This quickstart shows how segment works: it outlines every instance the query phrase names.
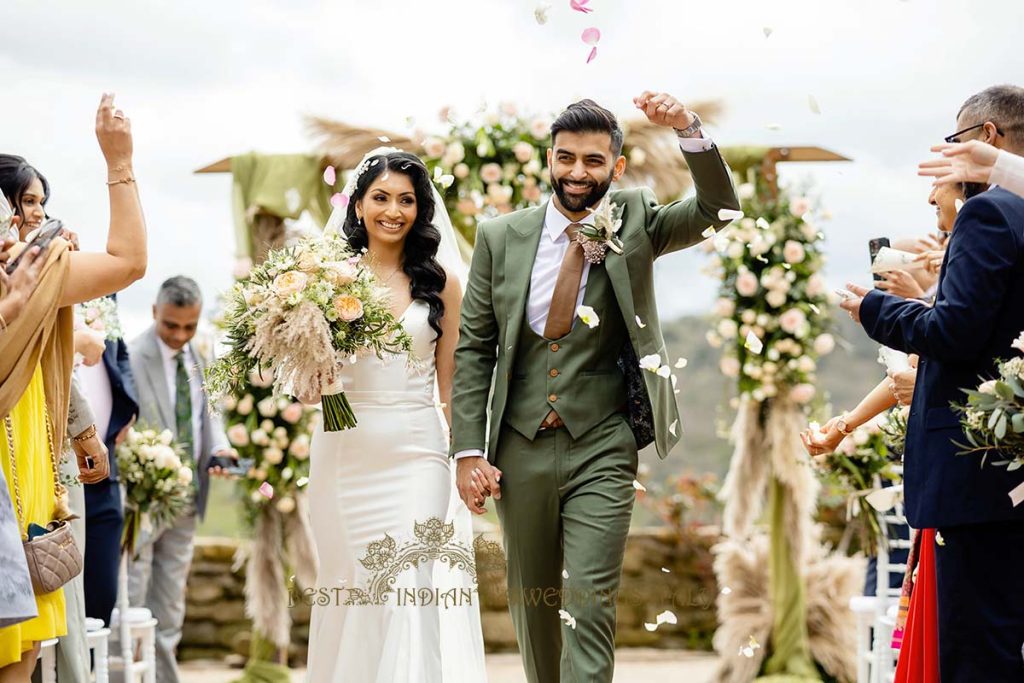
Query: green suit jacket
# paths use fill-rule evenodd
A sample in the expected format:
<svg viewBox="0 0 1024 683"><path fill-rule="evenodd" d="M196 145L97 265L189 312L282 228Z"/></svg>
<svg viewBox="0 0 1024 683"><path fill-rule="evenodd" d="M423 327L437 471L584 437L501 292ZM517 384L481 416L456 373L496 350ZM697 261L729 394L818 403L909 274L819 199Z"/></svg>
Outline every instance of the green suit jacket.
<svg viewBox="0 0 1024 683"><path fill-rule="evenodd" d="M469 449L483 449L490 460L494 460L527 299L534 260L542 230L547 205L516 212L480 223L462 306L459 341L456 350L452 402L453 425L450 455ZM649 188L611 191L611 200L620 207L622 222L618 235L624 245L621 255L609 250L604 264L637 358L658 353L663 364L669 362L655 304L653 272L654 259L700 242L707 227L727 224L718 218L719 209L740 209L730 172L716 147L704 153L684 153L696 186L696 196L661 206ZM650 372L642 373L653 412L656 449L664 459L679 439L682 428L669 429L679 418L671 381Z"/></svg>

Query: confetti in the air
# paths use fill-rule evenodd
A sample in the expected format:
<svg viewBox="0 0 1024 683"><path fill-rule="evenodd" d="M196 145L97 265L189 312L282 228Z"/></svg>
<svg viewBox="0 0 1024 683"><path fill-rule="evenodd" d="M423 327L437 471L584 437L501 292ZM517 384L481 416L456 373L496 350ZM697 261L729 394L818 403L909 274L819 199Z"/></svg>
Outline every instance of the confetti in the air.
<svg viewBox="0 0 1024 683"><path fill-rule="evenodd" d="M576 309L576 313L580 320L591 329L596 328L600 323L600 318L591 306L581 305Z"/></svg>
<svg viewBox="0 0 1024 683"><path fill-rule="evenodd" d="M758 256L754 259L765 264L768 264L769 262L767 258L763 256Z"/></svg>
<svg viewBox="0 0 1024 683"><path fill-rule="evenodd" d="M763 349L763 341L755 335L751 330L747 335L745 341L745 347L753 353L756 354L760 354Z"/></svg>
<svg viewBox="0 0 1024 683"><path fill-rule="evenodd" d="M576 620L570 613L563 609L560 609L558 613L561 620L565 622L565 624L572 628L574 631L576 628Z"/></svg>
<svg viewBox="0 0 1024 683"><path fill-rule="evenodd" d="M766 127L768 130L777 131L782 129L782 128L781 124L775 123L770 123L772 124L767 124Z"/></svg>
<svg viewBox="0 0 1024 683"><path fill-rule="evenodd" d="M756 222L756 226L764 230L770 229L771 225L764 217L759 217Z"/></svg>
<svg viewBox="0 0 1024 683"><path fill-rule="evenodd" d="M1018 506L1022 502L1024 502L1024 483L1022 483L1009 492L1008 494L1014 507Z"/></svg>
<svg viewBox="0 0 1024 683"><path fill-rule="evenodd" d="M636 323L639 328L642 329L646 327L646 324L642 322L638 314L635 318Z"/></svg>
<svg viewBox="0 0 1024 683"><path fill-rule="evenodd" d="M718 216L719 220L730 221L742 219L744 216L743 212L739 210L723 209L719 209Z"/></svg>
<svg viewBox="0 0 1024 683"><path fill-rule="evenodd" d="M325 183L333 187L336 182L336 169L332 166L327 166L323 173L323 179Z"/></svg>
<svg viewBox="0 0 1024 683"><path fill-rule="evenodd" d="M811 311L817 315L821 314L820 308L817 306L813 304L809 304L809 307Z"/></svg>
<svg viewBox="0 0 1024 683"><path fill-rule="evenodd" d="M563 579L568 579L569 577L567 570L563 569L562 574Z"/></svg>
<svg viewBox="0 0 1024 683"><path fill-rule="evenodd" d="M274 490L272 486L268 482L264 482L259 486L258 492L266 498L271 500L274 496Z"/></svg>
<svg viewBox="0 0 1024 683"><path fill-rule="evenodd" d="M670 570L664 567L662 567L661 570L664 573L671 573Z"/></svg>
<svg viewBox="0 0 1024 683"><path fill-rule="evenodd" d="M454 183L455 179L454 175L450 174L444 174L441 166L436 166L434 172L434 182L440 185L444 189L448 189Z"/></svg>
<svg viewBox="0 0 1024 683"><path fill-rule="evenodd" d="M716 229L712 226L710 226L701 233L702 237L706 239L711 238L716 234Z"/></svg>
<svg viewBox="0 0 1024 683"><path fill-rule="evenodd" d="M774 30L770 27L765 27L762 29L764 34L765 38L769 38L772 34Z"/></svg>
<svg viewBox="0 0 1024 683"><path fill-rule="evenodd" d="M584 30L581 36L582 41L586 44L591 46L595 45L600 41L601 35L600 30L595 27L591 27Z"/></svg>
<svg viewBox="0 0 1024 683"><path fill-rule="evenodd" d="M732 590L729 586L726 586L721 589L721 594L723 595L727 595L731 594Z"/></svg>
<svg viewBox="0 0 1024 683"><path fill-rule="evenodd" d="M589 64L596 56L597 52L597 48L593 47L590 52L587 58L586 63Z"/></svg>
<svg viewBox="0 0 1024 683"><path fill-rule="evenodd" d="M680 369L687 367L688 363L688 359L680 357L676 362L674 366L675 368Z"/></svg>
<svg viewBox="0 0 1024 683"><path fill-rule="evenodd" d="M534 11L534 15L536 22L540 25L546 24L548 20L548 13L551 8L550 4L539 4Z"/></svg>
<svg viewBox="0 0 1024 683"><path fill-rule="evenodd" d="M957 198L954 202L955 210L958 214L962 208L965 202L961 199Z"/></svg>
<svg viewBox="0 0 1024 683"><path fill-rule="evenodd" d="M760 649L760 645L753 636L750 636L749 643L745 646L741 647L739 651L739 655L749 658L753 658L756 650Z"/></svg>
<svg viewBox="0 0 1024 683"><path fill-rule="evenodd" d="M677 428L678 420L674 420L669 427L669 431L672 436L677 436Z"/></svg>
<svg viewBox="0 0 1024 683"><path fill-rule="evenodd" d="M349 201L348 195L341 193L335 193L330 200L331 205L342 209L347 208Z"/></svg>
<svg viewBox="0 0 1024 683"><path fill-rule="evenodd" d="M813 95L808 95L808 105L811 111L816 114L821 114L821 110L819 105L816 99Z"/></svg>
<svg viewBox="0 0 1024 683"><path fill-rule="evenodd" d="M304 476L299 478L296 482L296 487L302 488L306 486L309 482L309 478Z"/></svg>
<svg viewBox="0 0 1024 683"><path fill-rule="evenodd" d="M570 7L574 10L585 14L593 12L593 9L587 7L589 0L569 0Z"/></svg>
<svg viewBox="0 0 1024 683"><path fill-rule="evenodd" d="M936 531L935 537L935 541L938 546L945 546L945 542L943 537L940 531Z"/></svg>
<svg viewBox="0 0 1024 683"><path fill-rule="evenodd" d="M390 138L386 136L380 136L377 138L379 142L386 143L392 142Z"/></svg>
<svg viewBox="0 0 1024 683"><path fill-rule="evenodd" d="M634 479L633 484L634 489L638 491L639 492L646 492L647 490L645 486L638 481Z"/></svg>
<svg viewBox="0 0 1024 683"><path fill-rule="evenodd" d="M645 623L644 626L650 632L654 632L661 624L668 623L674 625L678 623L676 615L672 612L667 610L657 615L655 623Z"/></svg>
<svg viewBox="0 0 1024 683"><path fill-rule="evenodd" d="M667 365L662 365L657 369L656 374L663 378L669 378L671 375L671 368Z"/></svg>

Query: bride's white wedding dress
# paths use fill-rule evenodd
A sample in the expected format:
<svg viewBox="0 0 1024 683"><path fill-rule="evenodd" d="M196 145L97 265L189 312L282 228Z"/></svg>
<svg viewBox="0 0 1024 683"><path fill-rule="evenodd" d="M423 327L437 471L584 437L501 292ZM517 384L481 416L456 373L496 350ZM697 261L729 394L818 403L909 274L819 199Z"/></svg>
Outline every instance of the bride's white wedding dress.
<svg viewBox="0 0 1024 683"><path fill-rule="evenodd" d="M339 432L314 432L308 493L319 567L310 631L308 678L312 683L443 683L485 680L483 645L472 557L471 515L454 491L446 435L435 394L434 331L428 324L428 304L414 299L400 320L411 337L420 368L409 369L404 354L383 362L372 355L344 365L342 373L346 394L358 419L357 427Z"/></svg>

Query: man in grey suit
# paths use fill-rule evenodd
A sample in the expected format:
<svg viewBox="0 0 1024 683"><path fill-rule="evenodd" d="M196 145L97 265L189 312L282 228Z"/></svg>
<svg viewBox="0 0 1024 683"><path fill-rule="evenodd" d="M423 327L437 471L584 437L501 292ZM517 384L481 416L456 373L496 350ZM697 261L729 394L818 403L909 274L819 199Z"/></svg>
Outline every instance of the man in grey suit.
<svg viewBox="0 0 1024 683"><path fill-rule="evenodd" d="M129 344L130 364L137 384L140 425L171 430L185 454L184 460L194 467L195 496L193 505L179 516L173 524L142 536L137 558L132 564L129 577L129 593L132 606L146 606L158 621L156 649L158 683L175 683L179 680L174 651L180 640L185 611L185 591L193 550L193 542L197 521L204 516L211 472L219 475L220 467L210 467L213 456L237 457L228 444L220 417L208 411L202 379L208 359L201 358L192 343L202 311L202 298L198 285L191 278L176 276L162 283L153 310L155 325Z"/></svg>

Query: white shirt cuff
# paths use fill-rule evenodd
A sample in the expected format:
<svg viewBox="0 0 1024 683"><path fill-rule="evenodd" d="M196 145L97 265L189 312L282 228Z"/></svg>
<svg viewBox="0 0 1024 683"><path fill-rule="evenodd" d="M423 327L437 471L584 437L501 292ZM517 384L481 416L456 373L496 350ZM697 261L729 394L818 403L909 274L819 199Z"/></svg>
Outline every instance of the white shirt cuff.
<svg viewBox="0 0 1024 683"><path fill-rule="evenodd" d="M468 457L484 457L484 451L480 449L469 449L455 453L454 458L456 460Z"/></svg>
<svg viewBox="0 0 1024 683"><path fill-rule="evenodd" d="M1024 158L1001 149L990 175L990 184L999 186L1018 194L1024 193Z"/></svg>
<svg viewBox="0 0 1024 683"><path fill-rule="evenodd" d="M702 137L685 137L677 134L677 139L679 143L681 150L688 153L699 153L708 151L713 147L714 143L712 139L707 137L703 137L703 131L701 131Z"/></svg>

